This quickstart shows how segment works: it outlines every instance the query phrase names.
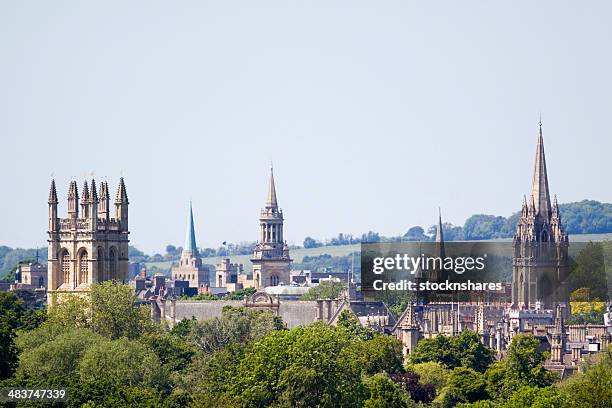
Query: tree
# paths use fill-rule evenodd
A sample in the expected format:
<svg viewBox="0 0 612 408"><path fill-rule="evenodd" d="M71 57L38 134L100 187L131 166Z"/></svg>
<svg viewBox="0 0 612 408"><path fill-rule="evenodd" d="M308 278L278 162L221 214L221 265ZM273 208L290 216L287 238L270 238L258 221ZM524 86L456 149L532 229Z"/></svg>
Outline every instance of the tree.
<svg viewBox="0 0 612 408"><path fill-rule="evenodd" d="M363 408L406 408L414 405L406 393L401 390L387 375L381 373L375 375L367 380L366 384L369 397L363 404Z"/></svg>
<svg viewBox="0 0 612 408"><path fill-rule="evenodd" d="M202 352L209 353L213 352L234 343L243 343L260 338L271 332L282 328L282 320L268 311L261 311L227 306L223 308L222 316L200 322L196 322L190 332L190 339Z"/></svg>
<svg viewBox="0 0 612 408"><path fill-rule="evenodd" d="M251 297L256 291L257 290L253 287L248 287L250 288L246 288L240 289L227 295L224 299L229 300L243 300L245 296L247 297Z"/></svg>
<svg viewBox="0 0 612 408"><path fill-rule="evenodd" d="M56 334L43 327L25 334L18 339L21 347L26 344L35 346L31 348L21 348L28 351L21 354L19 367L15 376L32 387L66 387L76 383L78 375L78 365L81 358L92 345L101 343L103 338L90 330L83 328L72 328ZM39 337L38 345L29 339Z"/></svg>
<svg viewBox="0 0 612 408"><path fill-rule="evenodd" d="M525 407L538 408L561 408L567 406L567 402L564 396L560 394L556 387L537 387L523 386L513 393L507 401L502 404L502 408L521 408Z"/></svg>
<svg viewBox="0 0 612 408"><path fill-rule="evenodd" d="M338 317L337 324L338 327L342 328L348 332L363 340L368 340L373 338L377 333L377 332L369 328L362 325L356 315L349 309L344 309Z"/></svg>
<svg viewBox="0 0 612 408"><path fill-rule="evenodd" d="M451 407L459 403L473 402L486 399L488 398L484 376L480 373L470 368L464 367L456 367L450 374L447 384L440 394L440 400L444 407Z"/></svg>
<svg viewBox="0 0 612 408"><path fill-rule="evenodd" d="M403 235L404 240L409 241L427 241L431 239L427 234L426 236L424 229L420 226L414 226L410 228L409 228L407 232Z"/></svg>
<svg viewBox="0 0 612 408"><path fill-rule="evenodd" d="M290 331L276 331L250 345L240 363L232 390L235 395L240 396L243 406L268 406L280 401L281 397L285 399L308 393L311 406L332 407L349 407L360 406L365 398L365 387L362 383L361 378L363 371L358 361L354 358L357 352L349 346L360 341L342 329L322 323L315 323L308 326L301 326ZM290 383L300 375L305 375L304 380L295 385Z"/></svg>
<svg viewBox="0 0 612 408"><path fill-rule="evenodd" d="M346 286L345 282L333 281L325 281L320 283L316 286L309 289L306 293L301 296L301 300L333 299L337 299L340 293Z"/></svg>
<svg viewBox="0 0 612 408"><path fill-rule="evenodd" d="M585 373L579 373L575 374L567 380L561 383L559 387L560 393L566 398L569 407L579 407L606 408L612 406L612 345L608 349L601 352L597 355L595 363L591 364L586 364L583 368Z"/></svg>
<svg viewBox="0 0 612 408"><path fill-rule="evenodd" d="M419 374L409 371L407 372L390 374L389 376L393 382L397 384L401 389L408 393L410 397L413 401L428 404L432 402L436 394L436 389L431 383L422 383Z"/></svg>
<svg viewBox="0 0 612 408"><path fill-rule="evenodd" d="M93 344L84 354L79 363L78 369L80 384L86 390L94 395L112 392L125 387L137 387L159 389L166 386L168 380L166 371L162 369L160 362L155 353L144 345L136 341L132 341L127 338L122 338L117 340L105 340Z"/></svg>
<svg viewBox="0 0 612 408"><path fill-rule="evenodd" d="M303 247L306 248L316 248L322 246L322 244L314 239L308 236L304 239L303 243Z"/></svg>
<svg viewBox="0 0 612 408"><path fill-rule="evenodd" d="M408 367L408 371L413 371L420 376L420 383L433 385L437 391L441 390L447 384L451 371L439 362L431 361L417 364Z"/></svg>
<svg viewBox="0 0 612 408"><path fill-rule="evenodd" d="M451 337L443 336L437 336L431 339L425 339L419 342L417 346L409 356L411 363L415 364L427 362L437 362L442 364L449 368L462 367L466 367L471 368L479 372L484 372L494 359L493 351L481 343L479 337L476 333L469 330L465 330L458 336Z"/></svg>
<svg viewBox="0 0 612 408"><path fill-rule="evenodd" d="M197 350L194 345L183 338L178 337L166 332L152 333L143 335L139 340L150 349L154 351L163 367L167 368L171 372L183 370L191 361Z"/></svg>
<svg viewBox="0 0 612 408"><path fill-rule="evenodd" d="M603 247L601 243L597 243L589 242L577 255L569 278L572 289L584 288L588 288L588 292L589 296L588 301L597 300L607 300L608 290L606 272L605 268Z"/></svg>
<svg viewBox="0 0 612 408"><path fill-rule="evenodd" d="M141 334L154 331L154 327L150 317L150 313L146 306L137 306L137 298L131 286L108 281L98 284L92 285L91 292L91 307L92 311L91 326L94 331L110 339L117 339L124 336L133 339L138 338Z"/></svg>
<svg viewBox="0 0 612 408"><path fill-rule="evenodd" d="M539 341L531 335L525 334L516 334L513 338L508 350L507 357L504 361L498 362L490 366L485 375L487 383L487 389L490 395L497 399L502 399L507 398L520 388L524 386L541 387L545 387L551 385L557 378L556 374L545 369L542 365L545 359L544 353L538 350Z"/></svg>
<svg viewBox="0 0 612 408"><path fill-rule="evenodd" d="M0 380L9 378L13 375L18 364L18 354L14 339L15 335L14 329L11 326L5 319L0 319Z"/></svg>

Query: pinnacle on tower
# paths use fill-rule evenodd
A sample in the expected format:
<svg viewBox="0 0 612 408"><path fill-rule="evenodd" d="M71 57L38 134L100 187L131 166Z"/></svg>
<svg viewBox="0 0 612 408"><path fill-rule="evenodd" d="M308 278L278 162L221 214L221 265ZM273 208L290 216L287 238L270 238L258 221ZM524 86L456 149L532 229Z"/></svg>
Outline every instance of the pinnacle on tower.
<svg viewBox="0 0 612 408"><path fill-rule="evenodd" d="M117 192L115 203L124 203L129 204L124 181L123 177L121 177L120 180Z"/></svg>
<svg viewBox="0 0 612 408"><path fill-rule="evenodd" d="M82 203L84 204L89 202L90 195L89 194L88 184L86 180L85 179L84 183L82 195Z"/></svg>
<svg viewBox="0 0 612 408"><path fill-rule="evenodd" d="M191 201L190 200L188 223L184 249L182 250L191 252L194 256L197 252L197 247L196 243L194 223L193 216L192 205Z"/></svg>
<svg viewBox="0 0 612 408"><path fill-rule="evenodd" d="M532 189L532 199L534 203L535 214L547 219L550 217L551 209L551 203L548 185L547 173L542 132L542 126L540 121L539 133L536 152Z"/></svg>
<svg viewBox="0 0 612 408"><path fill-rule="evenodd" d="M277 208L278 206L275 185L273 171L273 167L271 167L270 170L270 174L268 190L266 205L266 208Z"/></svg>
<svg viewBox="0 0 612 408"><path fill-rule="evenodd" d="M54 179L52 179L51 182L49 196L48 203L51 204L57 204L58 202L56 187L56 185Z"/></svg>
<svg viewBox="0 0 612 408"><path fill-rule="evenodd" d="M71 181L70 183L68 195L68 213L74 218L78 216L78 204L79 198L77 185L76 181Z"/></svg>
<svg viewBox="0 0 612 408"><path fill-rule="evenodd" d="M97 190L96 186L95 179L92 178L91 183L91 187L90 200L89 202L93 204L98 202L98 197Z"/></svg>

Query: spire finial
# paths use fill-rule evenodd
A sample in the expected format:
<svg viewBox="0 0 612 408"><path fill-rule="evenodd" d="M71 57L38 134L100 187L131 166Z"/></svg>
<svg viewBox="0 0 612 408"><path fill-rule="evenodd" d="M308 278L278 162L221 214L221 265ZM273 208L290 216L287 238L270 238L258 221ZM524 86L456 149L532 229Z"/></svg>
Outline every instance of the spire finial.
<svg viewBox="0 0 612 408"><path fill-rule="evenodd" d="M266 203L266 207L269 208L274 208L278 207L277 199L276 194L275 184L273 172L273 168L271 165L268 193Z"/></svg>

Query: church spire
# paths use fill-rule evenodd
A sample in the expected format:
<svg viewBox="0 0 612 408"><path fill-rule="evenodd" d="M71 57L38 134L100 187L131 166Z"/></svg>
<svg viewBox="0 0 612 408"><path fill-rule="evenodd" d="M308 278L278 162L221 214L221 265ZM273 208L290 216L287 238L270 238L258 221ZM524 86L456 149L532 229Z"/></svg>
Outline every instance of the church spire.
<svg viewBox="0 0 612 408"><path fill-rule="evenodd" d="M540 120L539 133L537 145L535 162L532 189L532 200L535 205L535 214L540 216L547 220L550 216L551 212L551 203L548 185L547 173L542 132L542 125Z"/></svg>
<svg viewBox="0 0 612 408"><path fill-rule="evenodd" d="M195 235L195 230L193 217L192 204L190 200L189 214L188 221L187 230L184 248L183 250L186 251L191 252L194 256L197 252L196 240Z"/></svg>
<svg viewBox="0 0 612 408"><path fill-rule="evenodd" d="M270 170L270 174L268 190L266 205L266 208L277 208L278 206L275 185L273 171L273 167L271 166Z"/></svg>
<svg viewBox="0 0 612 408"><path fill-rule="evenodd" d="M436 241L437 243L441 243L444 241L443 232L443 227L441 217L441 210L439 207L439 215L438 224L436 230Z"/></svg>

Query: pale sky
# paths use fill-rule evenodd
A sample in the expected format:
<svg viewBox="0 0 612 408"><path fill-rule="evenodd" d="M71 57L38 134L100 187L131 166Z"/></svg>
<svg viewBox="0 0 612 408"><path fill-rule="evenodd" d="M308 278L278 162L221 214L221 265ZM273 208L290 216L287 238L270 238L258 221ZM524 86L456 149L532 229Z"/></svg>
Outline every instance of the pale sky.
<svg viewBox="0 0 612 408"><path fill-rule="evenodd" d="M612 93L612 7L609 2L531 1L507 2L325 1L306 2L226 1L116 1L96 2L4 1L0 3L0 170L2 177L0 208L0 245L27 247L46 244L48 187L54 172L63 216L68 184L72 176L81 183L93 171L98 181L106 176L114 193L120 173L125 177L130 203L131 244L149 252L162 252L166 244L183 245L189 198L193 200L198 246L219 246L222 241L252 241L258 237L258 213L264 203L270 161L274 162L278 198L286 216L285 235L290 243L300 244L306 235L318 238L374 230L386 235L402 234L412 225L434 225L439 205L445 221L461 225L470 214L483 213L507 216L520 209L523 194L529 193L536 143L538 116L542 113L550 188L563 203L588 198L611 203Z"/></svg>

